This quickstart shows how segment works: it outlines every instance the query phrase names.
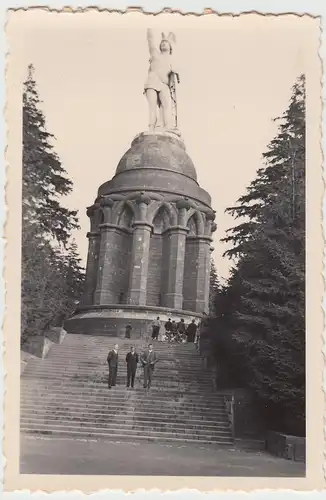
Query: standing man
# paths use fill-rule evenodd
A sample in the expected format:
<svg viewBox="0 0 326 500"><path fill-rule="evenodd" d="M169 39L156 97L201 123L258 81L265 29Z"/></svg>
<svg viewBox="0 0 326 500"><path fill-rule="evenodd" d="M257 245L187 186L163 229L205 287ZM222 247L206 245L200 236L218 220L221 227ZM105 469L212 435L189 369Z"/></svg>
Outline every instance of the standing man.
<svg viewBox="0 0 326 500"><path fill-rule="evenodd" d="M176 339L178 331L178 324L174 321L176 320L172 320L171 327L171 336L170 340L172 340L172 341Z"/></svg>
<svg viewBox="0 0 326 500"><path fill-rule="evenodd" d="M160 329L160 319L158 316L157 319L153 321L152 326L152 339L157 341L159 333Z"/></svg>
<svg viewBox="0 0 326 500"><path fill-rule="evenodd" d="M134 388L134 383L137 366L139 359L138 355L135 350L135 346L131 346L130 352L128 352L126 356L127 370L127 388L129 388L130 387L130 383L131 381L131 388Z"/></svg>
<svg viewBox="0 0 326 500"><path fill-rule="evenodd" d="M148 350L143 353L141 357L141 362L144 369L144 388L149 389L151 385L155 364L157 363L158 359L157 355L156 354L153 350L153 345L149 343Z"/></svg>
<svg viewBox="0 0 326 500"><path fill-rule="evenodd" d="M178 324L177 327L179 335L180 340L183 340L186 332L186 327L183 317Z"/></svg>
<svg viewBox="0 0 326 500"><path fill-rule="evenodd" d="M170 335L172 327L171 318L168 318L168 320L165 324L165 329L167 337L169 335Z"/></svg>
<svg viewBox="0 0 326 500"><path fill-rule="evenodd" d="M108 354L107 358L107 362L109 367L108 388L111 389L111 387L116 385L116 381L118 366L118 344L115 344L113 350L111 350Z"/></svg>
<svg viewBox="0 0 326 500"><path fill-rule="evenodd" d="M193 319L191 323L188 325L187 330L187 342L195 343L195 340L197 330L197 326L195 322L195 319Z"/></svg>
<svg viewBox="0 0 326 500"><path fill-rule="evenodd" d="M130 322L126 325L125 332L125 338L129 339L131 338L131 334L132 326Z"/></svg>

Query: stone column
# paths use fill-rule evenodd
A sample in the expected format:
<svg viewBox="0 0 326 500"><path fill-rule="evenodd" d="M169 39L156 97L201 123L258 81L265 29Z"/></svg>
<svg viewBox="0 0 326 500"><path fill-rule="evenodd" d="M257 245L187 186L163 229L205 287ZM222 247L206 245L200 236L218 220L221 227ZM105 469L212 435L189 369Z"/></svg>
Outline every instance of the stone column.
<svg viewBox="0 0 326 500"><path fill-rule="evenodd" d="M92 305L94 302L94 293L96 289L97 282L98 262L100 243L100 232L99 231L95 232L91 232L87 233L87 237L89 241L87 260L86 271L84 294L82 302L86 305Z"/></svg>
<svg viewBox="0 0 326 500"><path fill-rule="evenodd" d="M147 208L151 200L143 192L137 196L136 201L139 208L138 219L133 224L133 234L131 258L131 263L129 289L129 293L128 300L129 304L138 305L146 305L148 268L149 260L150 239L153 226L146 220Z"/></svg>
<svg viewBox="0 0 326 500"><path fill-rule="evenodd" d="M117 227L107 222L111 220L111 213L114 202L109 198L102 197L100 203L104 219L103 223L99 225L100 232L99 255L98 260L97 281L96 290L94 294L94 305L108 304L114 302L112 292L110 289L110 272L112 272L112 267L110 263L114 233Z"/></svg>
<svg viewBox="0 0 326 500"><path fill-rule="evenodd" d="M94 303L97 305L115 303L112 289L110 287L112 280L112 272L114 272L111 262L112 243L114 238L114 227L110 224L103 224L100 226L101 234L100 243L99 258L97 280L97 286L94 298L95 298Z"/></svg>
<svg viewBox="0 0 326 500"><path fill-rule="evenodd" d="M166 278L166 293L163 298L164 300L164 306L177 309L182 309L183 303L183 280L184 272L185 250L186 236L189 230L187 227L181 226L173 226L168 229L167 233L169 241L169 257L168 274Z"/></svg>

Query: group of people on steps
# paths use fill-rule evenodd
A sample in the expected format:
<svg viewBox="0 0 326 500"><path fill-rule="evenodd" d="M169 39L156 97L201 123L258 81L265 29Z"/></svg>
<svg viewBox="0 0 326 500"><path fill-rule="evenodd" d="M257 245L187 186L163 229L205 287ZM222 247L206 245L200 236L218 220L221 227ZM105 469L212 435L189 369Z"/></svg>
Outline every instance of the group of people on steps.
<svg viewBox="0 0 326 500"><path fill-rule="evenodd" d="M197 337L199 332L199 325L196 324L194 318L187 326L183 318L178 322L169 318L167 322L164 325L164 331L162 325L162 321L160 321L160 317L157 317L152 323L151 327L152 331L151 336L153 340L173 342L188 342L195 343ZM129 339L131 338L132 326L130 322L126 325L125 332L125 337Z"/></svg>
<svg viewBox="0 0 326 500"><path fill-rule="evenodd" d="M139 356L134 346L131 346L130 350L127 354L125 360L127 367L127 388L134 388L135 377L139 360L144 370L144 382L143 387L148 390L151 386L155 366L158 360L158 357L156 353L153 349L153 345L149 343L148 349L146 350ZM116 385L116 380L118 371L119 359L119 348L118 344L115 344L113 349L108 352L107 361L109 369L108 388L110 389Z"/></svg>
<svg viewBox="0 0 326 500"><path fill-rule="evenodd" d="M161 325L159 316L157 320L153 322L152 327L152 338L158 340L172 342L188 342L195 343L198 326L196 324L194 318L187 326L183 318L177 323L175 320L168 319L164 326L166 330L160 336L160 329Z"/></svg>
<svg viewBox="0 0 326 500"><path fill-rule="evenodd" d="M187 326L183 318L178 322L169 318L165 324L163 333L160 333L162 324L159 317L152 322L152 339L171 342L187 342L196 343L198 349L200 333L202 327L205 323L204 318L198 326L193 319ZM127 354L125 360L127 367L127 388L134 388L135 377L139 361L144 371L144 388L148 390L151 386L155 366L158 361L158 357L153 348L153 344L149 344L147 349L139 356L133 345ZM113 349L108 353L107 360L109 368L108 387L110 389L116 385L116 381L118 369L119 351L119 347L116 343ZM125 336L127 339L131 339L132 326L130 322L126 325Z"/></svg>

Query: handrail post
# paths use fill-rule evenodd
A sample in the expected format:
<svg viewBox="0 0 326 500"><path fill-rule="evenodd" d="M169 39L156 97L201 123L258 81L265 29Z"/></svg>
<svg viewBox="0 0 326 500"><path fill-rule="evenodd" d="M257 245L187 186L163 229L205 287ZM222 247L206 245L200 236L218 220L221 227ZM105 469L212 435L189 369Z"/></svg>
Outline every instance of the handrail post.
<svg viewBox="0 0 326 500"><path fill-rule="evenodd" d="M231 397L228 395L224 396L225 405L227 410L229 423L230 424L232 437L234 440L235 436L235 413L234 409L235 401L234 395L232 392Z"/></svg>

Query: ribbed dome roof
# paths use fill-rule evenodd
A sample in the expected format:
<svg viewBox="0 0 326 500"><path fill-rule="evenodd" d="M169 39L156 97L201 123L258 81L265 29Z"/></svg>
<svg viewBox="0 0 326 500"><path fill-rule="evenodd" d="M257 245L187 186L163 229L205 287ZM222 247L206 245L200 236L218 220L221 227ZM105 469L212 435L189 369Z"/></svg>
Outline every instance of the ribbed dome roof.
<svg viewBox="0 0 326 500"><path fill-rule="evenodd" d="M124 155L121 159L116 170L116 175L129 170L142 169L146 168L157 169L179 173L197 181L196 171L192 161L185 150L185 146L182 140L167 133L155 134L143 133L136 137L133 141L130 149Z"/></svg>

